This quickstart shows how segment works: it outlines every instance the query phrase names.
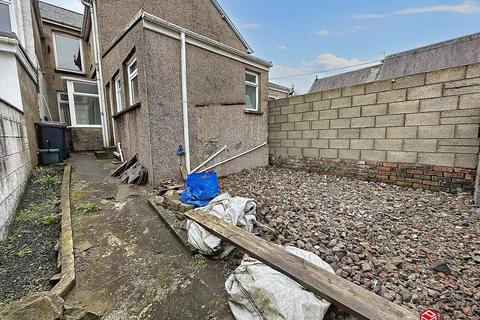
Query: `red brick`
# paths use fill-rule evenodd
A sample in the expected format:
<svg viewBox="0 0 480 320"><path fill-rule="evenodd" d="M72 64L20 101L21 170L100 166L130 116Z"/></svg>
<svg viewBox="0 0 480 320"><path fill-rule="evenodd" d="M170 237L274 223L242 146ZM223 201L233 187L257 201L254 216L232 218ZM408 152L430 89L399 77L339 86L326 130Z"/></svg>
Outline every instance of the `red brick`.
<svg viewBox="0 0 480 320"><path fill-rule="evenodd" d="M414 183L413 186L413 188L418 188L425 189L425 185Z"/></svg>
<svg viewBox="0 0 480 320"><path fill-rule="evenodd" d="M398 167L398 164L396 163L387 162L383 163L384 168L385 167L389 167L394 168Z"/></svg>
<svg viewBox="0 0 480 320"><path fill-rule="evenodd" d="M471 173L472 170L468 169L460 168L454 168L454 172L463 173Z"/></svg>
<svg viewBox="0 0 480 320"><path fill-rule="evenodd" d="M466 173L465 175L465 179L468 180L472 180L472 182L475 178L474 175L473 175Z"/></svg>
<svg viewBox="0 0 480 320"><path fill-rule="evenodd" d="M408 169L407 172L410 173L417 175L421 175L425 173L424 172L423 170L413 169Z"/></svg>
<svg viewBox="0 0 480 320"><path fill-rule="evenodd" d="M429 181L425 180L424 179L423 184L433 186L439 186L440 183L437 181Z"/></svg>
<svg viewBox="0 0 480 320"><path fill-rule="evenodd" d="M433 168L435 171L452 172L453 172L453 167L437 166L433 166Z"/></svg>
<svg viewBox="0 0 480 320"><path fill-rule="evenodd" d="M464 174L462 173L458 173L444 172L444 176L448 177L459 178L463 178L464 176Z"/></svg>

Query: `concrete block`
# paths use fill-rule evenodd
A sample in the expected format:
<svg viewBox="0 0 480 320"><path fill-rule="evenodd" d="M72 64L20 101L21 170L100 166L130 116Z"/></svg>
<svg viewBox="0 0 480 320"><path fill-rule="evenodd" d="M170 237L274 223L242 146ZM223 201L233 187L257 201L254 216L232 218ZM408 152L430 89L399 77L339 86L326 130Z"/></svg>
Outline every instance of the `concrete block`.
<svg viewBox="0 0 480 320"><path fill-rule="evenodd" d="M338 131L336 130L318 130L319 136L319 138L337 138Z"/></svg>
<svg viewBox="0 0 480 320"><path fill-rule="evenodd" d="M437 151L437 140L435 139L408 139L404 140L403 150L406 151L418 151L429 152L433 152Z"/></svg>
<svg viewBox="0 0 480 320"><path fill-rule="evenodd" d="M377 102L377 95L376 93L372 93L370 94L366 94L357 96L353 96L352 103L353 106L358 106L376 104Z"/></svg>
<svg viewBox="0 0 480 320"><path fill-rule="evenodd" d="M475 139L479 137L479 124L460 124L455 126L455 133L454 137L457 138L475 138Z"/></svg>
<svg viewBox="0 0 480 320"><path fill-rule="evenodd" d="M454 165L456 167L474 169L478 168L477 167L478 159L478 155L474 154L455 154Z"/></svg>
<svg viewBox="0 0 480 320"><path fill-rule="evenodd" d="M476 116L471 116L469 117L453 117L443 118L440 120L441 124L471 124L480 123L480 117Z"/></svg>
<svg viewBox="0 0 480 320"><path fill-rule="evenodd" d="M296 122L291 124L294 124L294 130L309 130L310 128L311 122L307 121L302 121L304 122Z"/></svg>
<svg viewBox="0 0 480 320"><path fill-rule="evenodd" d="M417 136L417 131L418 127L417 126L413 126L411 127L388 127L387 130L386 137L390 139L399 138L416 138Z"/></svg>
<svg viewBox="0 0 480 320"><path fill-rule="evenodd" d="M460 96L459 101L459 109L469 109L480 108L480 93L476 93L478 94L472 94L464 95Z"/></svg>
<svg viewBox="0 0 480 320"><path fill-rule="evenodd" d="M289 138L289 133L294 131L279 131L277 132L272 132L271 134L272 138L277 139L285 139ZM292 138L291 136L290 138Z"/></svg>
<svg viewBox="0 0 480 320"><path fill-rule="evenodd" d="M444 84L444 88L446 89L459 88L472 86L476 86L480 85L480 77L476 77L478 78L470 78L468 79L455 81L447 82Z"/></svg>
<svg viewBox="0 0 480 320"><path fill-rule="evenodd" d="M322 92L313 92L315 93L311 93L304 95L304 101L307 102L312 102L322 100Z"/></svg>
<svg viewBox="0 0 480 320"><path fill-rule="evenodd" d="M336 149L320 149L319 152L319 156L322 158L337 158L338 156L338 150Z"/></svg>
<svg viewBox="0 0 480 320"><path fill-rule="evenodd" d="M274 124L275 122L274 116L273 115L269 115L268 120L268 124Z"/></svg>
<svg viewBox="0 0 480 320"><path fill-rule="evenodd" d="M446 152L459 153L478 154L479 149L477 145L477 147L469 146L439 146L438 148L438 152Z"/></svg>
<svg viewBox="0 0 480 320"><path fill-rule="evenodd" d="M375 117L362 117L358 118L352 118L351 121L351 127L354 128L355 128L374 127L375 123Z"/></svg>
<svg viewBox="0 0 480 320"><path fill-rule="evenodd" d="M365 90L365 85L361 84L363 85L357 85L343 88L342 91L342 96L351 96L363 94Z"/></svg>
<svg viewBox="0 0 480 320"><path fill-rule="evenodd" d="M393 82L392 87L394 89L399 89L403 88L412 87L423 85L425 84L425 74L423 73L421 74L416 74L398 78Z"/></svg>
<svg viewBox="0 0 480 320"><path fill-rule="evenodd" d="M328 129L329 127L329 120L318 120L316 121L312 121L311 124L311 128L314 129Z"/></svg>
<svg viewBox="0 0 480 320"><path fill-rule="evenodd" d="M418 127L418 138L453 138L455 134L455 126L453 125L438 125L434 126L422 126Z"/></svg>
<svg viewBox="0 0 480 320"><path fill-rule="evenodd" d="M348 149L349 147L349 139L330 139L329 147L332 149Z"/></svg>
<svg viewBox="0 0 480 320"><path fill-rule="evenodd" d="M313 111L311 112L307 112L302 114L303 116L303 121L319 120L319 111Z"/></svg>
<svg viewBox="0 0 480 320"><path fill-rule="evenodd" d="M426 75L426 83L429 84L437 83L455 80L464 79L466 74L466 69L465 65L460 67L452 68L440 70L429 72Z"/></svg>
<svg viewBox="0 0 480 320"><path fill-rule="evenodd" d="M275 100L275 106L277 107L281 107L289 105L289 98L285 98L283 99L279 99Z"/></svg>
<svg viewBox="0 0 480 320"><path fill-rule="evenodd" d="M341 97L341 89L331 89L333 90L324 91L322 94L322 99L326 100L327 99L332 99Z"/></svg>
<svg viewBox="0 0 480 320"><path fill-rule="evenodd" d="M480 85L475 85L477 86L460 87L462 88L446 89L445 88L443 96L459 95L463 95L476 93L480 93Z"/></svg>
<svg viewBox="0 0 480 320"><path fill-rule="evenodd" d="M289 156L300 157L302 156L302 148L288 148L287 151L287 153Z"/></svg>
<svg viewBox="0 0 480 320"><path fill-rule="evenodd" d="M329 148L329 140L327 139L313 139L311 142L311 147L314 148L325 149Z"/></svg>
<svg viewBox="0 0 480 320"><path fill-rule="evenodd" d="M290 139L302 139L302 131L289 131L285 132L280 132L283 133L287 133L287 138ZM277 136L274 137L277 138L283 139L283 137L281 138Z"/></svg>
<svg viewBox="0 0 480 320"><path fill-rule="evenodd" d="M305 95L298 95L300 96L295 96L289 97L289 99L288 103L291 104L300 104L305 102L304 97L305 99Z"/></svg>
<svg viewBox="0 0 480 320"><path fill-rule="evenodd" d="M310 146L310 140L306 139L303 139L299 140L294 140L294 147L305 148L311 147Z"/></svg>
<svg viewBox="0 0 480 320"><path fill-rule="evenodd" d="M375 126L378 127L382 127L403 126L404 124L404 120L405 116L402 114L400 115L394 115L380 116L376 116Z"/></svg>
<svg viewBox="0 0 480 320"><path fill-rule="evenodd" d="M434 85L429 85L418 87L408 88L408 91L407 96L408 100L412 100L423 99L441 97L442 95L442 84L432 84Z"/></svg>
<svg viewBox="0 0 480 320"><path fill-rule="evenodd" d="M339 118L347 118L360 117L361 108L359 107L353 107L349 108L345 108L339 109Z"/></svg>
<svg viewBox="0 0 480 320"><path fill-rule="evenodd" d="M329 110L324 110L319 112L319 118L320 120L325 119L334 119L338 118L338 110L336 109L333 109Z"/></svg>
<svg viewBox="0 0 480 320"><path fill-rule="evenodd" d="M420 126L425 125L432 125L439 124L440 122L440 113L438 112L431 112L427 113L423 113L407 114L405 116L405 126L409 126L418 125Z"/></svg>
<svg viewBox="0 0 480 320"><path fill-rule="evenodd" d="M479 146L479 140L475 138L476 139L439 139L438 141L438 145L441 146Z"/></svg>
<svg viewBox="0 0 480 320"><path fill-rule="evenodd" d="M344 119L338 119L330 120L330 128L349 128L350 126L350 118L346 118Z"/></svg>
<svg viewBox="0 0 480 320"><path fill-rule="evenodd" d="M464 109L462 110L457 110L445 111L441 112L441 117L466 117L473 116L471 117L480 116L480 109Z"/></svg>
<svg viewBox="0 0 480 320"><path fill-rule="evenodd" d="M302 113L294 113L286 115L288 116L288 122L295 122L302 121Z"/></svg>
<svg viewBox="0 0 480 320"><path fill-rule="evenodd" d="M303 131L303 139L314 139L318 138L318 130L307 130Z"/></svg>
<svg viewBox="0 0 480 320"><path fill-rule="evenodd" d="M275 155L279 155L286 156L287 154L287 148L283 147L275 147L274 149L274 153Z"/></svg>
<svg viewBox="0 0 480 320"><path fill-rule="evenodd" d="M352 106L352 98L350 97L341 97L343 98L339 98L333 99L331 101L331 108L346 108Z"/></svg>
<svg viewBox="0 0 480 320"><path fill-rule="evenodd" d="M283 139L282 141L281 139L281 144L279 144L283 147L294 147L295 143L294 140L287 139Z"/></svg>
<svg viewBox="0 0 480 320"><path fill-rule="evenodd" d="M431 99L421 100L420 105L420 111L423 112L434 111L453 110L457 109L458 103L458 97L456 96L452 96L450 97L435 98Z"/></svg>
<svg viewBox="0 0 480 320"><path fill-rule="evenodd" d="M370 105L362 106L361 115L365 117L366 116L385 115L387 114L387 104L373 104L375 105Z"/></svg>
<svg viewBox="0 0 480 320"><path fill-rule="evenodd" d="M380 103L397 102L406 100L406 89L398 89L396 90L392 90L378 93L378 95L377 102Z"/></svg>
<svg viewBox="0 0 480 320"><path fill-rule="evenodd" d="M357 129L338 129L338 138L359 138L360 136L360 129L356 128Z"/></svg>
<svg viewBox="0 0 480 320"><path fill-rule="evenodd" d="M386 128L361 128L360 137L366 139L364 138L378 139L385 138L386 134Z"/></svg>
<svg viewBox="0 0 480 320"><path fill-rule="evenodd" d="M387 161L390 162L412 163L416 163L417 159L417 152L396 151L387 151Z"/></svg>
<svg viewBox="0 0 480 320"><path fill-rule="evenodd" d="M319 156L319 149L311 148L304 148L303 151L303 156L309 158L318 158Z"/></svg>
<svg viewBox="0 0 480 320"><path fill-rule="evenodd" d="M373 92L377 92L391 90L392 88L392 84L391 80L387 80L383 81L377 81L372 83L366 84L365 91L367 93Z"/></svg>
<svg viewBox="0 0 480 320"><path fill-rule="evenodd" d="M275 116L275 123L284 123L288 121L288 116L286 115L277 115L279 116Z"/></svg>
<svg viewBox="0 0 480 320"><path fill-rule="evenodd" d="M399 102L390 103L388 107L388 113L391 114L415 113L419 111L420 100L414 100L413 101L409 101Z"/></svg>
<svg viewBox="0 0 480 320"><path fill-rule="evenodd" d="M359 160L360 158L360 150L353 150L341 149L340 151L339 149L338 157L341 159L346 159Z"/></svg>
<svg viewBox="0 0 480 320"><path fill-rule="evenodd" d="M374 145L374 140L372 139L351 139L350 144L350 148L353 149L360 149L369 150L373 149Z"/></svg>
<svg viewBox="0 0 480 320"><path fill-rule="evenodd" d="M434 165L443 166L453 166L454 164L454 160L455 154L453 153L435 153L419 152L418 155L417 159L417 163L422 164Z"/></svg>
<svg viewBox="0 0 480 320"><path fill-rule="evenodd" d="M480 63L476 63L478 64L469 65L467 69L466 78L480 77Z"/></svg>
<svg viewBox="0 0 480 320"><path fill-rule="evenodd" d="M305 103L301 104L295 105L295 113L301 113L311 111L312 105L311 103Z"/></svg>
<svg viewBox="0 0 480 320"><path fill-rule="evenodd" d="M360 159L362 160L369 161L386 161L386 151L372 150L361 150L361 155Z"/></svg>
<svg viewBox="0 0 480 320"><path fill-rule="evenodd" d="M288 106L284 106L280 108L280 112L283 116L283 114L287 114L294 113L295 111L295 106L293 105L286 105Z"/></svg>
<svg viewBox="0 0 480 320"><path fill-rule="evenodd" d="M330 109L330 100L324 100L320 101L316 101L312 102L312 109L315 110L323 110Z"/></svg>
<svg viewBox="0 0 480 320"><path fill-rule="evenodd" d="M281 126L281 131L285 131L294 130L294 124L296 123L282 123Z"/></svg>
<svg viewBox="0 0 480 320"><path fill-rule="evenodd" d="M402 150L403 139L375 139L374 148L376 150L389 150L398 151Z"/></svg>

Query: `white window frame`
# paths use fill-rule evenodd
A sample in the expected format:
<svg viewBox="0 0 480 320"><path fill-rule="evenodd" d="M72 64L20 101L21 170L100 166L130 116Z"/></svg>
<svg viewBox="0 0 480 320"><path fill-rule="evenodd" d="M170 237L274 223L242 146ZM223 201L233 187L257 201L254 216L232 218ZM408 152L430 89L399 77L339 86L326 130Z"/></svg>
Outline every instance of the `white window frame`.
<svg viewBox="0 0 480 320"><path fill-rule="evenodd" d="M55 65L57 70L74 73L81 74L85 74L84 69L85 71L84 62L83 45L81 39L72 35L52 31L52 35L54 51ZM57 56L58 54L56 42L56 36L57 34L61 36L68 37L77 40L79 43L81 62L81 69L80 71L61 68L58 65L58 58Z"/></svg>
<svg viewBox="0 0 480 320"><path fill-rule="evenodd" d="M255 77L256 81L255 83L248 81L245 78L245 87L248 86L255 87L256 93L256 104L255 108L249 108L245 106L245 110L254 111L259 111L259 87L258 85L259 75L260 74L249 71L245 71L245 74L251 75Z"/></svg>
<svg viewBox="0 0 480 320"><path fill-rule="evenodd" d="M81 127L90 128L102 128L102 124L96 125L77 124L75 109L74 97L75 95L80 96L97 97L99 100L99 94L82 93L74 92L74 82L82 82L91 84L96 86L98 91L97 82L95 81L80 79L76 79L74 80L67 80L67 90L68 94L69 104L71 123L71 127L76 127L83 128ZM102 119L102 111L100 108L100 116Z"/></svg>
<svg viewBox="0 0 480 320"><path fill-rule="evenodd" d="M138 75L138 63L135 71L131 73L130 71L130 67L136 62L137 62L137 58L135 57L130 60L130 61L127 65L128 82L129 94L129 105L132 106L133 104L139 102L133 102L133 98L132 81L136 76L137 78L137 83L139 87ZM138 86L138 94L140 94L139 88Z"/></svg>
<svg viewBox="0 0 480 320"><path fill-rule="evenodd" d="M57 92L57 105L59 114L59 118L60 122L68 123L66 121L66 119L62 119L63 117L63 113L60 107L61 103L68 103L69 105L68 109L69 108L70 109L70 106L68 92ZM67 95L67 100L63 100L61 97L61 95ZM70 112L70 110L68 111Z"/></svg>
<svg viewBox="0 0 480 320"><path fill-rule="evenodd" d="M119 112L123 110L123 102L121 90L121 80L120 73L114 78L113 85L113 92L115 100L115 106L116 112Z"/></svg>
<svg viewBox="0 0 480 320"><path fill-rule="evenodd" d="M7 0L0 0L0 3L7 5L8 7L10 19L10 26L11 32L17 33L17 29L16 16L14 12L14 7L11 1Z"/></svg>

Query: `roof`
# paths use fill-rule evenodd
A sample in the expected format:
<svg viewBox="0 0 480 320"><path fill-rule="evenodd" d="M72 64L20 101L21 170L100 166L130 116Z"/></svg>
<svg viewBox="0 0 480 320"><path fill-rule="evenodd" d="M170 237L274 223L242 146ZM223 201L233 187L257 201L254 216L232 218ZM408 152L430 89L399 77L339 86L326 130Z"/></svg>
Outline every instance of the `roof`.
<svg viewBox="0 0 480 320"><path fill-rule="evenodd" d="M290 93L291 91L291 89L287 87L277 84L270 82L268 82L268 88L273 90L280 91L287 93Z"/></svg>
<svg viewBox="0 0 480 320"><path fill-rule="evenodd" d="M480 62L480 33L465 36L402 52L386 56L380 64L373 66L324 78L316 79L308 92L315 92L328 90L378 81L394 79L399 77L460 66L476 63Z"/></svg>
<svg viewBox="0 0 480 320"><path fill-rule="evenodd" d="M82 28L83 20L83 14L78 13L70 10L47 3L38 1L40 14L41 18L47 20L73 27L80 29Z"/></svg>

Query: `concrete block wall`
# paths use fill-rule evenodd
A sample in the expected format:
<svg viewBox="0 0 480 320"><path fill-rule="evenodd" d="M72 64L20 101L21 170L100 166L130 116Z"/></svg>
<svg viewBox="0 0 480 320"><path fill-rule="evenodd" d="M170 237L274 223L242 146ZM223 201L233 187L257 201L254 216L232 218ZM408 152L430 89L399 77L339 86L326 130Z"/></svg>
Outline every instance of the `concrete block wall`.
<svg viewBox="0 0 480 320"><path fill-rule="evenodd" d="M26 185L31 171L31 163L28 144L27 133L24 114L8 104L0 100L0 240L3 240L6 235L8 225Z"/></svg>
<svg viewBox="0 0 480 320"><path fill-rule="evenodd" d="M271 158L298 166L302 163L310 167L314 162L319 169L325 163L328 168L337 167L334 171L339 174L348 169L351 174L354 167L363 172L365 165L383 169L371 169L368 178L400 184L451 191L455 188L472 189L479 149L480 99L480 64L459 67L412 75L400 78L341 88L273 101L269 104L269 142ZM449 177L445 168L464 168L463 176ZM417 174L402 171L417 170L417 165L429 172ZM390 175L384 175L385 168L389 168ZM407 176L397 177L398 171Z"/></svg>

